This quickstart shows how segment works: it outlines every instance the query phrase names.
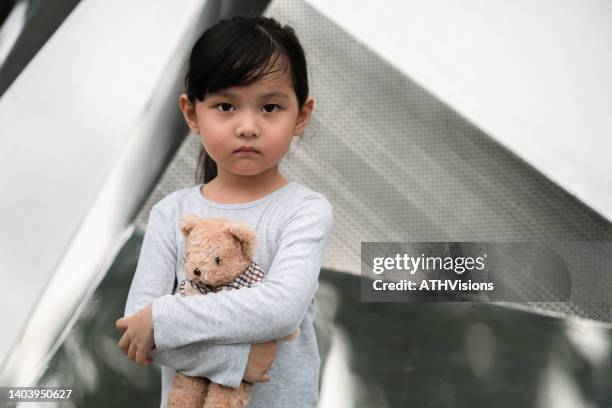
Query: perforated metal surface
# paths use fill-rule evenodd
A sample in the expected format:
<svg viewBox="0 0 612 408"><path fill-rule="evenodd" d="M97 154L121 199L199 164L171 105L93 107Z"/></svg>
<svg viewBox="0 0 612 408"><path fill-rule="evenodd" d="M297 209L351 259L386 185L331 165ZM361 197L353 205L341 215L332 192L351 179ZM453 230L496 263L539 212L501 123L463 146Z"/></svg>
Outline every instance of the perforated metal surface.
<svg viewBox="0 0 612 408"><path fill-rule="evenodd" d="M536 240L609 241L612 236L612 225L544 177L405 76L378 58L374 52L354 39L302 1L273 1L264 15L272 16L295 29L306 51L308 63L311 94L315 99L315 110L303 141L280 163L283 175L323 193L333 203L335 224L323 265L339 271L358 274L360 269L360 241L532 241ZM567 303L543 303L532 306L604 321L612 321L609 296L612 283L604 272L610 265L602 265L600 270L580 270L571 278L577 285L574 299ZM139 226L144 226L150 206L171 191L194 184L196 160L200 146L198 138L191 135L186 140L138 217ZM597 293L597 301L592 301L592 293Z"/></svg>

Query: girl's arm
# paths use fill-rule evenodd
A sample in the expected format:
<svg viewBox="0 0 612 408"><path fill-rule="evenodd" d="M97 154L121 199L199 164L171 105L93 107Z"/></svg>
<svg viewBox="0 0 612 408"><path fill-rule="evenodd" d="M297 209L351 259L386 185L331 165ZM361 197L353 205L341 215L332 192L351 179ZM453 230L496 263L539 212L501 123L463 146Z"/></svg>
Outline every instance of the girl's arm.
<svg viewBox="0 0 612 408"><path fill-rule="evenodd" d="M174 227L165 219L163 212L154 206L151 210L141 249L137 266L131 285L125 308L125 317L137 312L161 296L166 295L173 297L172 292L174 284L177 249ZM180 371L187 375L206 377L217 383L235 388L239 386L245 371L251 344L216 344L196 343L183 348L163 351L153 349L149 354L154 363L171 367ZM182 326L187 327L193 324L187 317L175 316L177 323Z"/></svg>
<svg viewBox="0 0 612 408"><path fill-rule="evenodd" d="M161 351L154 348L149 354L155 364L166 366L170 367L188 376L195 377L205 377L216 383L235 388L239 387L244 376L251 345L247 344L211 344L199 342L180 347Z"/></svg>
<svg viewBox="0 0 612 408"><path fill-rule="evenodd" d="M221 344L240 343L255 343L268 341L289 335L298 327L315 295L325 245L333 226L333 208L323 195L318 194L307 197L298 205L290 209L290 215L281 234L276 255L263 281L249 288L219 292L212 296L193 296L189 297L165 296L155 299L152 311L155 343L158 350L164 350L202 341Z"/></svg>

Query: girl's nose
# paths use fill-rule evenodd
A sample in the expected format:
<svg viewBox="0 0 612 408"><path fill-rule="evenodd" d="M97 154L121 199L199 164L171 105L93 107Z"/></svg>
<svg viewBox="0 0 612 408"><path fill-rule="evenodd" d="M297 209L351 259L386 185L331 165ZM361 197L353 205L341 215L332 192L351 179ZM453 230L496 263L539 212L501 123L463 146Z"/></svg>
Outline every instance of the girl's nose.
<svg viewBox="0 0 612 408"><path fill-rule="evenodd" d="M258 131L254 129L256 128L251 127L247 127L243 126L239 131L238 135L242 138L249 138L247 139L253 138L257 138L258 136Z"/></svg>
<svg viewBox="0 0 612 408"><path fill-rule="evenodd" d="M200 270L197 268L195 269L193 270L195 271L193 271L196 276L200 276L201 274Z"/></svg>
<svg viewBox="0 0 612 408"><path fill-rule="evenodd" d="M254 115L246 111L242 116L240 124L237 129L237 134L241 137L248 137L246 138L256 137L259 135L259 131L256 125Z"/></svg>
<svg viewBox="0 0 612 408"><path fill-rule="evenodd" d="M255 132L241 132L240 135L240 137L251 138L255 138L257 137L257 133Z"/></svg>

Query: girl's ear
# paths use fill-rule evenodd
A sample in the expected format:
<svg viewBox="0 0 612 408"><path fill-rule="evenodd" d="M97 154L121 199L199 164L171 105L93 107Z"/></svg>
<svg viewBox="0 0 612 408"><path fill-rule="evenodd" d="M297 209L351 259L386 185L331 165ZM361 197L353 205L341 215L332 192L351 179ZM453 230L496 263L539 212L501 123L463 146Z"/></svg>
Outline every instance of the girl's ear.
<svg viewBox="0 0 612 408"><path fill-rule="evenodd" d="M310 119L312 111L314 107L314 99L309 96L305 102L303 106L298 115L296 126L293 133L295 135L299 135L301 136L306 126Z"/></svg>
<svg viewBox="0 0 612 408"><path fill-rule="evenodd" d="M190 213L185 213L180 216L179 223L181 230L181 232L186 238L200 220L200 217L194 214Z"/></svg>
<svg viewBox="0 0 612 408"><path fill-rule="evenodd" d="M255 231L247 224L239 222L229 224L226 228L227 233L229 233L240 245L244 254L248 259L252 259L254 250L257 240L257 236Z"/></svg>
<svg viewBox="0 0 612 408"><path fill-rule="evenodd" d="M187 94L182 94L179 98L179 106L182 113L186 122L189 127L194 133L199 134L199 127L197 122L197 118L195 109L195 105L190 102Z"/></svg>

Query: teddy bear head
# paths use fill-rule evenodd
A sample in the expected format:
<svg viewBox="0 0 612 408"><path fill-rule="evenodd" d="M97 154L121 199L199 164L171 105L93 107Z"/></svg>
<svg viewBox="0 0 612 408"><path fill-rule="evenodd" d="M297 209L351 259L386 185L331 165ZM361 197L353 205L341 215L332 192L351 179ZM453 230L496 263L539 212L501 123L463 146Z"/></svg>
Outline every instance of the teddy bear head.
<svg viewBox="0 0 612 408"><path fill-rule="evenodd" d="M181 216L179 223L182 234L186 237L185 244L185 256L183 262L185 273L189 280L214 287L227 284L243 273L253 259L253 253L257 239L256 233L247 223L236 220L217 218L203 218L191 213L186 213Z"/></svg>

